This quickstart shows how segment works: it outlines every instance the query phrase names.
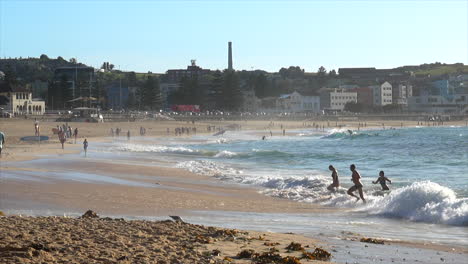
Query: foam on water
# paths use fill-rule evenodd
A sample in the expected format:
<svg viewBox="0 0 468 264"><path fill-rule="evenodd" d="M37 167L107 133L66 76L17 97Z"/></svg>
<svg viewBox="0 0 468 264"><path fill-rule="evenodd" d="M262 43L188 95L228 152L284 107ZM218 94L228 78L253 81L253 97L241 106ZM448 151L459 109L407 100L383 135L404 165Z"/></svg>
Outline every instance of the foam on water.
<svg viewBox="0 0 468 264"><path fill-rule="evenodd" d="M182 142L168 146L154 145L120 144L115 147L117 151L140 152L151 152L175 154L179 167L197 173L211 176L225 181L261 187L261 192L267 195L304 202L319 203L323 205L350 209L362 213L385 217L407 219L413 221L466 226L468 211L467 207L468 187L465 168L468 164L466 148L467 130L463 127L445 128L424 127L398 129L355 131L350 132L346 129L331 129L324 134L306 130L298 131L299 136L274 136L262 141L258 135L251 135L246 132L230 132L214 140L210 137L204 143ZM352 163L356 163L363 178L366 205L347 195L346 191L351 185L347 168ZM346 173L339 175L341 186L336 192L332 193L326 187L332 182L327 169L329 163ZM381 192L379 185L371 185L371 181L376 179L379 170L385 170L387 176L392 180L391 193Z"/></svg>
<svg viewBox="0 0 468 264"><path fill-rule="evenodd" d="M184 147L160 146L162 145L151 145L131 144L120 144L111 148L111 150L124 152L146 152L163 153L194 154L199 153L197 152L199 151Z"/></svg>
<svg viewBox="0 0 468 264"><path fill-rule="evenodd" d="M468 198L458 198L453 190L430 181L416 182L410 185L396 189L384 196L382 192L377 191L365 192L365 197L368 203L364 204L347 195L345 188L340 187L336 192L332 193L326 188L330 182L329 177L317 174L313 176L308 175L283 177L286 172L277 172L277 174L262 174L258 172L254 175L245 172L225 165L209 161L191 161L179 163L177 167L187 169L192 172L211 176L226 181L263 187L262 193L271 196L295 200L297 201L318 203L329 206L352 208L357 211L386 217L399 218L423 222L468 226Z"/></svg>
<svg viewBox="0 0 468 264"><path fill-rule="evenodd" d="M413 221L418 221L434 223L440 223L444 224L468 226L468 198L462 198L458 199L454 191L451 189L429 181L425 181L416 183L394 190L389 195L382 197L373 197L372 201L364 210L372 214L409 219Z"/></svg>

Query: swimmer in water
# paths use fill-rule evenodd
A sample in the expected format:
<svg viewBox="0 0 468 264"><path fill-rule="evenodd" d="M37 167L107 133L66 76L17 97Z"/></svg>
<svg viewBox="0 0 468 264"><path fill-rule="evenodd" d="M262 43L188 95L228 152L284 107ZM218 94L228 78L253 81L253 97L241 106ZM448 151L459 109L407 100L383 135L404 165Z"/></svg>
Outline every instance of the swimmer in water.
<svg viewBox="0 0 468 264"><path fill-rule="evenodd" d="M386 190L385 191L389 190L388 186L386 184L387 180L391 185L391 180L384 176L384 171L380 171L379 176L377 180L372 182L374 184L380 183L382 190Z"/></svg>

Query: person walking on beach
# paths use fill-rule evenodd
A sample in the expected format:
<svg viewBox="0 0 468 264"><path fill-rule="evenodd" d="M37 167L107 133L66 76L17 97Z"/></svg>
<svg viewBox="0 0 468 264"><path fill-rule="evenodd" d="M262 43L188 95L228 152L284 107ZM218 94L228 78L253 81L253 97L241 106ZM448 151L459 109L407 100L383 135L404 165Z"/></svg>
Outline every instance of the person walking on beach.
<svg viewBox="0 0 468 264"><path fill-rule="evenodd" d="M127 135L127 140L130 140L130 130L128 130Z"/></svg>
<svg viewBox="0 0 468 264"><path fill-rule="evenodd" d="M2 149L5 143L5 135L4 133L0 131L0 156L1 158Z"/></svg>
<svg viewBox="0 0 468 264"><path fill-rule="evenodd" d="M379 176L377 180L372 182L374 184L380 183L382 190L386 191L389 190L388 186L386 184L387 180L390 184L391 182L391 180L384 176L384 171L380 171Z"/></svg>
<svg viewBox="0 0 468 264"><path fill-rule="evenodd" d="M85 154L85 158L87 155L88 142L86 138L85 138L83 142L83 146Z"/></svg>
<svg viewBox="0 0 468 264"><path fill-rule="evenodd" d="M352 179L351 179L354 184L355 185L348 189L347 194L356 198L357 200L362 199L365 204L366 202L365 198L364 200L363 189L362 191L363 186L360 180L361 178L360 174L359 173L356 169L356 167L353 163L351 166L350 164L350 169L352 172ZM352 193L358 190L360 198Z"/></svg>
<svg viewBox="0 0 468 264"><path fill-rule="evenodd" d="M332 175L331 173L332 179L332 184L331 184L326 188L330 191L331 191L335 192L338 188L339 187L338 174L337 170L331 165L329 165L329 170L332 171Z"/></svg>

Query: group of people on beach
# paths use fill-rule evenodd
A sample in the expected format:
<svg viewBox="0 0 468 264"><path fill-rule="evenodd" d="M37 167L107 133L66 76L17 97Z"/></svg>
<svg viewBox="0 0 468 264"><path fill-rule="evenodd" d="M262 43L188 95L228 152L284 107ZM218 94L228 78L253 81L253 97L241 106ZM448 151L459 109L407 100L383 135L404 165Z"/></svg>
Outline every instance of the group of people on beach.
<svg viewBox="0 0 468 264"><path fill-rule="evenodd" d="M191 133L196 134L196 127L178 127L174 129L175 135L175 136L179 136L185 134L190 135Z"/></svg>
<svg viewBox="0 0 468 264"><path fill-rule="evenodd" d="M110 133L112 137L116 136L119 137L120 135L121 132L122 134L122 129L120 128L116 128L115 131L112 127L110 130ZM130 140L130 130L128 130L126 134L128 140ZM144 129L144 133L146 133L146 129ZM140 134L142 131L143 130L140 130Z"/></svg>
<svg viewBox="0 0 468 264"><path fill-rule="evenodd" d="M356 170L356 166L354 164L350 164L350 169L352 173L351 180L355 184L347 190L347 194L351 196L356 198L357 200L361 199L365 204L366 202L363 192L363 185L361 182L361 177L360 173ZM332 171L331 178L332 176L332 183L326 188L331 191L336 191L339 186L338 173L337 169L333 165L329 165L329 170ZM379 183L384 191L390 190L389 189L385 182L391 183L391 180L384 176L384 171L380 171L379 176L377 180L371 183L375 184ZM354 194L355 191L358 191L359 197Z"/></svg>
<svg viewBox="0 0 468 264"><path fill-rule="evenodd" d="M68 138L70 138L74 137L75 145L77 140L78 134L78 128L72 129L72 127L67 124L60 125L62 126L57 125L57 132L59 140L62 146L62 149L64 149L64 144ZM35 125L37 136L39 136L39 126L36 121Z"/></svg>

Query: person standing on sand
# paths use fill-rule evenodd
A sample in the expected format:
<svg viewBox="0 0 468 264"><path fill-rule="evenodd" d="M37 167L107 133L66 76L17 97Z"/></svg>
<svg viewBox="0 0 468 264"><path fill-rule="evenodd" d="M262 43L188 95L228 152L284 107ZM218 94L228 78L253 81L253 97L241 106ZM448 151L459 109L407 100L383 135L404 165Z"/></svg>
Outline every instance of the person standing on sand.
<svg viewBox="0 0 468 264"><path fill-rule="evenodd" d="M2 150L5 143L5 135L4 133L0 131L0 158L1 156Z"/></svg>
<svg viewBox="0 0 468 264"><path fill-rule="evenodd" d="M384 176L384 171L380 171L379 176L377 180L372 182L374 184L380 183L382 190L386 191L389 190L388 186L386 184L387 180L391 185L391 180Z"/></svg>
<svg viewBox="0 0 468 264"><path fill-rule="evenodd" d="M85 138L83 142L83 146L85 154L85 158L87 155L88 142L86 138Z"/></svg>
<svg viewBox="0 0 468 264"><path fill-rule="evenodd" d="M352 172L352 179L351 179L354 184L355 185L348 189L347 194L354 197L358 200L361 198L365 204L366 202L365 198L364 200L363 189L362 191L363 186L360 180L361 178L360 174L359 173L356 169L356 167L353 163L351 166L350 164L350 169ZM359 192L360 198L353 194L357 189Z"/></svg>
<svg viewBox="0 0 468 264"><path fill-rule="evenodd" d="M78 129L77 126L74 130L74 132L75 144L76 144L78 133Z"/></svg>
<svg viewBox="0 0 468 264"><path fill-rule="evenodd" d="M39 136L39 125L37 120L36 120L34 125L35 129L35 136Z"/></svg>
<svg viewBox="0 0 468 264"><path fill-rule="evenodd" d="M59 140L62 146L62 149L64 149L64 144L66 140L65 132L64 131L60 131L58 135L59 136Z"/></svg>
<svg viewBox="0 0 468 264"><path fill-rule="evenodd" d="M328 190L331 191L335 192L338 188L339 186L338 173L336 169L331 165L329 165L329 170L332 171L332 175L331 175L333 180L332 184L327 187Z"/></svg>
<svg viewBox="0 0 468 264"><path fill-rule="evenodd" d="M127 135L127 140L130 140L130 130L128 130Z"/></svg>

